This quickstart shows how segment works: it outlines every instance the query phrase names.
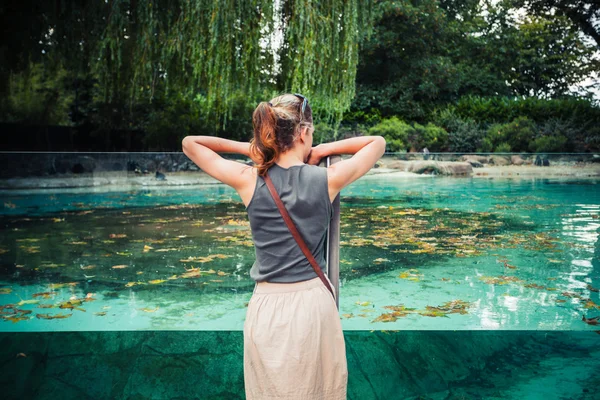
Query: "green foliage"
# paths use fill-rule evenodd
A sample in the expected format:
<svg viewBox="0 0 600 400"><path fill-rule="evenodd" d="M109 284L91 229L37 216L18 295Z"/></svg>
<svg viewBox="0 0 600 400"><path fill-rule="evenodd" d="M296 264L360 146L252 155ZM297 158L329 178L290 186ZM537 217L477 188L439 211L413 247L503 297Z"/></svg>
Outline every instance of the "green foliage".
<svg viewBox="0 0 600 400"><path fill-rule="evenodd" d="M374 125L382 121L381 111L377 109L373 108L367 111L359 110L351 110L346 112L343 117L342 124L358 124L363 123L367 125Z"/></svg>
<svg viewBox="0 0 600 400"><path fill-rule="evenodd" d="M275 3L269 0L232 0L227 2L208 0L156 0L151 2L119 0L84 2L68 0L54 4L49 2L34 8L25 3L0 10L3 22L11 15L24 15L28 18L13 26L15 35L30 45L23 49L4 39L2 47L14 49L20 53L9 57L13 64L0 66L0 76L5 77L12 71L22 71L19 60L34 57L42 62L45 69L52 70L55 60L60 60L69 77L84 75L96 81L98 90L95 100L99 109L109 105L114 109L130 111L130 116L142 104L195 99L198 95L203 96L205 103L200 109L205 123L225 130L235 115L239 93L244 93L244 101L255 108L257 101L267 100L264 95L285 92L301 92L309 97L312 106L319 118L338 123L354 96L359 41L370 34L372 23L371 0L352 0L341 2L286 1ZM283 32L283 45L276 49L272 44L279 32ZM118 127L130 129L129 122L134 118L118 117L126 125ZM279 51L280 69L274 65L275 51Z"/></svg>
<svg viewBox="0 0 600 400"><path fill-rule="evenodd" d="M478 122L470 118L461 118L456 112L454 107L450 106L448 107L434 110L431 117L434 123L442 128L448 133L447 144L448 151L455 152L469 152L482 151L480 148L485 135ZM492 147L490 145L490 152Z"/></svg>
<svg viewBox="0 0 600 400"><path fill-rule="evenodd" d="M492 140L488 137L484 137L481 142L480 147L475 151L478 152L489 153L493 151L494 147Z"/></svg>
<svg viewBox="0 0 600 400"><path fill-rule="evenodd" d="M1 114L5 122L24 122L31 124L70 125L69 114L69 108L73 100L73 93L66 87L65 82L69 72L60 66L49 70L41 63L29 63L27 69L11 75L8 84L8 91Z"/></svg>
<svg viewBox="0 0 600 400"><path fill-rule="evenodd" d="M334 128L328 124L324 122L315 123L315 129L313 133L313 144L315 145L332 141L334 137Z"/></svg>
<svg viewBox="0 0 600 400"><path fill-rule="evenodd" d="M414 128L403 121L394 116L390 118L382 120L380 123L370 128L368 132L369 135L377 135L382 136L386 139L388 151L394 152L406 150L408 142L408 136L414 132Z"/></svg>
<svg viewBox="0 0 600 400"><path fill-rule="evenodd" d="M513 98L500 96L486 97L468 95L463 97L453 105L448 105L447 109L461 118L470 118L484 124L499 123L505 123L510 122L519 117L527 117L537 123L541 123L549 118L570 119L575 123L588 123L593 122L600 125L600 107L596 106L591 100L573 97L565 97L553 99L543 99L534 97L522 98Z"/></svg>
<svg viewBox="0 0 600 400"><path fill-rule="evenodd" d="M562 152L564 148L567 141L567 137L560 135L555 136L546 136L540 137L532 141L529 145L529 150L534 153L547 152Z"/></svg>
<svg viewBox="0 0 600 400"><path fill-rule="evenodd" d="M511 152L511 145L508 143L504 142L500 144L495 148L494 152L499 153L507 153Z"/></svg>
<svg viewBox="0 0 600 400"><path fill-rule="evenodd" d="M535 123L530 119L526 117L518 117L513 121L503 126L503 130L502 135L511 148L516 151L522 151L526 149L529 143L536 135L537 127Z"/></svg>
<svg viewBox="0 0 600 400"><path fill-rule="evenodd" d="M450 152L475 152L479 148L485 132L480 128L479 124L472 120L465 120L459 119L454 122L452 130L449 131L448 142Z"/></svg>
<svg viewBox="0 0 600 400"><path fill-rule="evenodd" d="M448 139L448 132L442 128L430 122L424 126L417 123L413 124L413 130L410 135L409 142L412 146L420 151L426 147L431 152L438 152L442 150L446 147Z"/></svg>

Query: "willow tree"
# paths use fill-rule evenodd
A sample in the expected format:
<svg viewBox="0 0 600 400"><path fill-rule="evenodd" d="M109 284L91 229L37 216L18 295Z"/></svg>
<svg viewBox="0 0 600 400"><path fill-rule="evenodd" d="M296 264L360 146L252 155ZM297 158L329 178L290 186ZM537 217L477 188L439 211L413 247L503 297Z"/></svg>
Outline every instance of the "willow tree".
<svg viewBox="0 0 600 400"><path fill-rule="evenodd" d="M370 0L322 1L225 0L162 0L146 1L110 0L104 3L83 6L97 8L86 12L90 17L92 13L105 23L104 29L98 34L95 55L90 58L92 69L98 77L106 102L126 96L131 105L141 101L151 101L158 91L177 92L201 102L207 117L224 127L231 115L234 98L242 96L251 104L283 91L297 91L308 95L317 115L337 125L354 96L359 43L364 36L369 34L372 22ZM277 39L282 39L282 44L277 48Z"/></svg>

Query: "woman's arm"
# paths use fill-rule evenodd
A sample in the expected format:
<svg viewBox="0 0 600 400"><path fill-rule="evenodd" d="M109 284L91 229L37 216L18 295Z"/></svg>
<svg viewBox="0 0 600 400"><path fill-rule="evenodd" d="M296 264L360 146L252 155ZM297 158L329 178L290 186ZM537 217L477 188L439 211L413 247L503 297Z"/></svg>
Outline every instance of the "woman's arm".
<svg viewBox="0 0 600 400"><path fill-rule="evenodd" d="M238 153L250 157L249 147L249 143L240 142L227 139L209 136L186 136L182 141L182 147L184 154L198 166L202 170L214 178L234 188L239 191L247 182L247 175L243 172L248 171L249 167L242 163L222 158L217 152L226 153Z"/></svg>
<svg viewBox="0 0 600 400"><path fill-rule="evenodd" d="M381 136L361 136L357 137L317 145L312 149L311 157L314 152L316 158L317 157L323 158L329 155L340 154L355 154L364 147L375 141L380 140Z"/></svg>
<svg viewBox="0 0 600 400"><path fill-rule="evenodd" d="M367 173L385 152L386 142L382 136L362 136L319 145L314 147L311 152L309 163L316 164L320 159L329 155L338 154L354 154L351 158L343 160L328 167L328 180L330 199L334 199L335 197L343 188Z"/></svg>

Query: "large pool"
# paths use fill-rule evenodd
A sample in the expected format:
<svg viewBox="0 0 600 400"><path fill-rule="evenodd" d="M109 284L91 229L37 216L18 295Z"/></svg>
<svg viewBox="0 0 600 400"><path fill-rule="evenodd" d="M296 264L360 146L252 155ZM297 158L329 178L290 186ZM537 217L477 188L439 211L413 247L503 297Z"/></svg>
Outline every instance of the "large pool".
<svg viewBox="0 0 600 400"><path fill-rule="evenodd" d="M600 187L597 179L411 177L383 173L365 176L341 192L340 317L346 336L350 373L349 398L363 399L418 398L557 398L594 399L600 391L600 327L582 320L600 315ZM76 398L243 398L241 330L254 285L248 275L254 254L247 216L237 193L221 184L177 186L3 190L0 208L0 328L4 359L3 384L13 398L50 398L61 392ZM198 386L211 388L197 394Z"/></svg>

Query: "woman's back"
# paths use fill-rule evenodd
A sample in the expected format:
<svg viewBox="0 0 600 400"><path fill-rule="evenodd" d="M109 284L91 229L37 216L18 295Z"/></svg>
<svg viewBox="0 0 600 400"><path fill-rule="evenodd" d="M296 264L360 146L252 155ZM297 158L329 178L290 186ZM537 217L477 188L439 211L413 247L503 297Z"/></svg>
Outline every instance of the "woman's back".
<svg viewBox="0 0 600 400"><path fill-rule="evenodd" d="M250 276L253 280L283 283L300 282L318 277L313 268L303 253L287 227L262 177L258 176L254 193L247 208L257 258L250 271ZM324 245L328 227L333 211L328 192L327 169L310 164L294 165L285 169L275 163L269 170L269 174L278 193L302 237L321 268L326 270Z"/></svg>

